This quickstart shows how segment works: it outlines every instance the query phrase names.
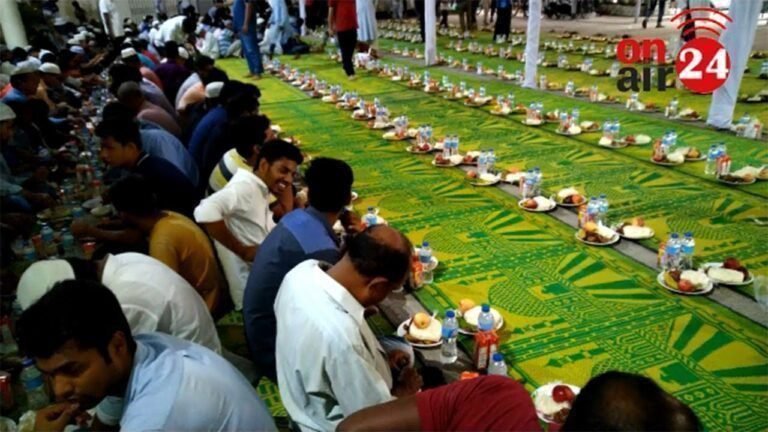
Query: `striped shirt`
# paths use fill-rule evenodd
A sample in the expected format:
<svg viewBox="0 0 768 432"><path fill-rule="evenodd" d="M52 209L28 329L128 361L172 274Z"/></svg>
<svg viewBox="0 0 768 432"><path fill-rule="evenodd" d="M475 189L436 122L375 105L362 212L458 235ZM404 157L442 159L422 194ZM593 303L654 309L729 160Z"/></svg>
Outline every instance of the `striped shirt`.
<svg viewBox="0 0 768 432"><path fill-rule="evenodd" d="M211 173L209 180L208 195L212 194L222 189L229 181L237 170L242 168L251 171L253 168L247 164L246 160L234 149L227 151Z"/></svg>

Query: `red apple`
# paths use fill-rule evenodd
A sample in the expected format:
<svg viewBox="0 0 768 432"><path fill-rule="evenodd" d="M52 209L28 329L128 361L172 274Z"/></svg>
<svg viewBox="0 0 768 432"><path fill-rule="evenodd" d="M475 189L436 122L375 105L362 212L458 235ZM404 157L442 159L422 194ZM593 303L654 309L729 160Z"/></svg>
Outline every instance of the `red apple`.
<svg viewBox="0 0 768 432"><path fill-rule="evenodd" d="M553 400L558 403L568 402L572 402L575 396L574 393L569 386L565 385L558 385L553 388L552 395Z"/></svg>

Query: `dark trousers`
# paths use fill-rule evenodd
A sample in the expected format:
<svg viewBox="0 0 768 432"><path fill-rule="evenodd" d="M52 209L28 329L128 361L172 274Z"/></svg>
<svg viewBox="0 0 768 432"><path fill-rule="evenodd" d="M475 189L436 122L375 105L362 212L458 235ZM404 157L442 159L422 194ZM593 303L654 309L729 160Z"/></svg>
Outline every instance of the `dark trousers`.
<svg viewBox="0 0 768 432"><path fill-rule="evenodd" d="M497 9L497 20L495 24L494 39L495 41L498 36L505 36L507 39L509 36L511 24L511 14L512 10L510 6L509 8L501 8Z"/></svg>
<svg viewBox="0 0 768 432"><path fill-rule="evenodd" d="M445 10L444 10L442 11L441 12L441 19L439 25L442 28L448 28L448 21L449 11Z"/></svg>
<svg viewBox="0 0 768 432"><path fill-rule="evenodd" d="M336 34L339 48L341 53L343 68L348 77L355 74L353 62L353 57L357 41L357 32L356 28L351 30L341 31Z"/></svg>
<svg viewBox="0 0 768 432"><path fill-rule="evenodd" d="M422 42L426 41L425 40L425 0L415 0L415 6L418 16L420 27L420 33Z"/></svg>
<svg viewBox="0 0 768 432"><path fill-rule="evenodd" d="M661 24L663 18L666 0L648 0L646 5L646 9L645 20L648 20L652 14L658 3L659 11L658 15L657 24Z"/></svg>

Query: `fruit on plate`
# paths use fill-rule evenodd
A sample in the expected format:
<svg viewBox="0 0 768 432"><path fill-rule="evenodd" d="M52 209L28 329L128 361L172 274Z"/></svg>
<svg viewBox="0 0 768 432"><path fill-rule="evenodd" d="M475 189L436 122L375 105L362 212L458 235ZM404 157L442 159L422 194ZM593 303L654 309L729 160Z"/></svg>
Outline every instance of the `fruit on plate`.
<svg viewBox="0 0 768 432"><path fill-rule="evenodd" d="M574 391L570 386L560 383L556 383L549 392L542 388L536 392L534 400L535 407L539 414L550 421L559 424L564 423L569 413L576 395Z"/></svg>
<svg viewBox="0 0 768 432"><path fill-rule="evenodd" d="M575 397L574 393L569 386L560 384L554 387L552 391L552 398L555 402L560 403L567 402L572 403Z"/></svg>
<svg viewBox="0 0 768 432"><path fill-rule="evenodd" d="M472 151L471 151L465 155L463 159L463 163L468 164L477 164L478 159L480 155L480 152Z"/></svg>
<svg viewBox="0 0 768 432"><path fill-rule="evenodd" d="M441 341L442 326L441 322L422 312L419 312L413 316L410 323L406 325L407 331L405 337L410 343L429 344Z"/></svg>
<svg viewBox="0 0 768 432"><path fill-rule="evenodd" d="M640 217L636 217L627 222L622 224L617 228L617 232L621 233L625 237L631 239L643 239L651 237L653 234L653 230L645 225L644 219Z"/></svg>
<svg viewBox="0 0 768 432"><path fill-rule="evenodd" d="M467 173L466 177L471 180L477 179L478 175L478 174L475 170L467 172Z"/></svg>
<svg viewBox="0 0 768 432"><path fill-rule="evenodd" d="M424 329L428 327L432 318L427 314L422 312L418 312L420 313L415 314L412 321L415 326L420 329Z"/></svg>
<svg viewBox="0 0 768 432"><path fill-rule="evenodd" d="M459 305L458 306L459 310L463 315L467 311L475 307L476 305L474 301L470 299L464 298L459 301Z"/></svg>
<svg viewBox="0 0 768 432"><path fill-rule="evenodd" d="M571 187L560 190L557 194L557 197L560 202L567 205L578 205L584 202L585 200L584 196L579 193L578 190L572 187Z"/></svg>
<svg viewBox="0 0 768 432"><path fill-rule="evenodd" d="M554 208L555 204L548 198L541 196L535 197L524 200L521 204L524 208L531 210L543 210L545 211Z"/></svg>
<svg viewBox="0 0 768 432"><path fill-rule="evenodd" d="M685 155L686 159L697 159L701 157L701 153L700 150L694 147L690 147Z"/></svg>
<svg viewBox="0 0 768 432"><path fill-rule="evenodd" d="M581 127L583 132L589 132L596 131L600 129L600 123L591 121L585 121L581 122L580 127Z"/></svg>
<svg viewBox="0 0 768 432"><path fill-rule="evenodd" d="M426 143L424 143L420 145L418 144L413 144L410 148L412 152L428 152L431 150L431 146Z"/></svg>
<svg viewBox="0 0 768 432"><path fill-rule="evenodd" d="M678 113L678 118L688 120L695 120L700 118L700 116L695 110L688 108L684 108L686 109L681 110L679 114Z"/></svg>
<svg viewBox="0 0 768 432"><path fill-rule="evenodd" d="M615 238L616 234L613 230L602 225L599 225L593 222L587 222L578 232L578 238L586 242L602 244L611 242Z"/></svg>
<svg viewBox="0 0 768 432"><path fill-rule="evenodd" d="M451 164L451 160L449 158L445 158L443 154L437 154L434 160L435 164L442 165L447 165Z"/></svg>
<svg viewBox="0 0 768 432"><path fill-rule="evenodd" d="M529 209L536 209L538 208L538 204L535 199L534 199L530 198L532 199L528 199L523 202L523 207Z"/></svg>
<svg viewBox="0 0 768 432"><path fill-rule="evenodd" d="M691 292L700 291L706 288L709 283L709 279L705 273L700 271L690 270L678 271L680 270L665 271L663 278L666 285L670 288L685 292Z"/></svg>

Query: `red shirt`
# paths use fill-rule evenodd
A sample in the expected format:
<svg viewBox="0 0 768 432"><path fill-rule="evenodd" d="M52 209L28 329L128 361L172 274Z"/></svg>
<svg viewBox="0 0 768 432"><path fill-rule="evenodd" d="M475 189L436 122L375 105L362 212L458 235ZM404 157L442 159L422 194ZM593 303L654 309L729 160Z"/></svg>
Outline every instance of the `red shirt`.
<svg viewBox="0 0 768 432"><path fill-rule="evenodd" d="M497 376L482 376L477 378L460 381L417 394L417 402L422 431L492 431L496 430L513 431L541 431L532 398L521 384L507 377Z"/></svg>
<svg viewBox="0 0 768 432"><path fill-rule="evenodd" d="M356 0L329 0L328 7L333 7L335 11L334 15L335 29L338 32L358 29L356 7Z"/></svg>

